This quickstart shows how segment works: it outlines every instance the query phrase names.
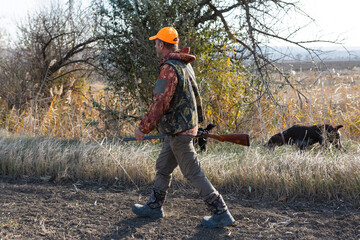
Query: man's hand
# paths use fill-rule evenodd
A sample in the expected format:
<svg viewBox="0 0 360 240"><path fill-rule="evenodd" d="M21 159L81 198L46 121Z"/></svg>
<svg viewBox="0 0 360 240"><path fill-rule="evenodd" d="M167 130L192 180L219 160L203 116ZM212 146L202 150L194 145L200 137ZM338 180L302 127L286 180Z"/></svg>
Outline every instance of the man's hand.
<svg viewBox="0 0 360 240"><path fill-rule="evenodd" d="M140 131L139 128L137 128L134 133L135 138L138 140L143 140L145 135L145 134Z"/></svg>

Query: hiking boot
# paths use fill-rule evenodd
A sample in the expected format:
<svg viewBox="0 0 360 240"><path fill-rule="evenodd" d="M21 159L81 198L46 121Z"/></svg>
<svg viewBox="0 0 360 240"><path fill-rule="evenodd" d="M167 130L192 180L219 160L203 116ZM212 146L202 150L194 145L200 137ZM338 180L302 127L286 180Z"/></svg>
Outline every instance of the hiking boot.
<svg viewBox="0 0 360 240"><path fill-rule="evenodd" d="M158 219L164 217L164 212L162 206L165 200L166 192L154 189L153 189L149 199L147 203L144 205L138 204L134 204L132 208L132 211L137 215L143 217L149 217L153 219Z"/></svg>
<svg viewBox="0 0 360 240"><path fill-rule="evenodd" d="M162 208L163 207L158 208L154 208L148 207L150 206L146 204L144 205L138 204L134 204L132 207L132 212L141 217L149 217L153 219L158 219L164 217L164 212Z"/></svg>
<svg viewBox="0 0 360 240"><path fill-rule="evenodd" d="M214 214L211 216L205 216L202 221L202 223L205 227L210 228L215 228L227 226L232 225L235 221L235 220L228 210L228 209L221 195L219 194L212 194L214 195L210 196L206 199L205 200L206 205L207 203L209 210Z"/></svg>
<svg viewBox="0 0 360 240"><path fill-rule="evenodd" d="M228 210L220 214L214 214L211 216L205 216L202 221L202 223L205 227L210 228L214 228L223 227L231 225L235 222L235 220L232 216Z"/></svg>

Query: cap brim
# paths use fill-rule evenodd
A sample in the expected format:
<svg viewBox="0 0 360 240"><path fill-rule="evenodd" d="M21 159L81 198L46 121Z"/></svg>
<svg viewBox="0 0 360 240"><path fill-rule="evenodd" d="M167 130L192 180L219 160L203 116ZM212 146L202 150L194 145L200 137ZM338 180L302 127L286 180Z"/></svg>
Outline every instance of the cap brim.
<svg viewBox="0 0 360 240"><path fill-rule="evenodd" d="M156 34L155 36L149 37L149 40L153 40L157 39L157 38Z"/></svg>

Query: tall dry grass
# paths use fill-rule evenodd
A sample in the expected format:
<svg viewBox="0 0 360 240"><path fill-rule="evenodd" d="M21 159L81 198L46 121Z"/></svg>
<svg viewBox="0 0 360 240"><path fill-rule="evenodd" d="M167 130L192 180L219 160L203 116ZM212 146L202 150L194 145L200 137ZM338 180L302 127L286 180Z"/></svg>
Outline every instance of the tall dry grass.
<svg viewBox="0 0 360 240"><path fill-rule="evenodd" d="M120 104L130 105L129 102L134 102L125 97L121 101L118 94L108 91L105 85L100 83L90 84L85 81L85 79L80 79L72 89L65 93L59 94L54 89L51 102L48 108L40 108L35 104L24 110L10 109L6 109L5 104L2 104L0 98L0 128L12 133L34 137L54 137L58 139L83 139L88 140L93 138L98 139L104 137L126 135L133 132L135 123L127 121L118 121L122 114L126 116L127 112L121 112L121 110L126 108ZM122 113L116 116L117 112Z"/></svg>
<svg viewBox="0 0 360 240"><path fill-rule="evenodd" d="M252 146L247 148L226 144L211 144L209 152L200 154L200 161L209 179L218 187L230 191L237 191L250 197L296 198L323 199L327 200L340 199L358 200L360 192L359 156L360 122L360 75L308 74L292 76L291 81L307 97L307 101L299 99L295 91L286 84L275 88L275 97L281 104L281 109L265 98L251 107L244 105L241 118L238 122L240 125L226 131L248 132L251 136ZM145 143L126 144L107 141L109 136L131 135L137 122L121 123L106 115L104 111L94 106L94 100L109 109L123 109L124 102L117 101L119 96L111 95L101 87L91 90L84 81L77 91L71 92L64 98L55 95L49 109L36 109L20 112L14 109L6 112L0 105L0 171L0 175L44 177L59 181L66 180L95 180L101 182L120 183L136 187L146 184L151 184L155 173L155 160L160 150L159 144ZM270 152L261 146L269 136L295 124L311 125L320 123L339 124L345 125L341 132L346 152L339 152L332 149L326 151L315 149L299 153L292 147L282 147ZM188 185L178 169L174 172L174 182L181 186ZM215 132L224 130L221 122L216 122ZM207 122L214 121L207 115Z"/></svg>
<svg viewBox="0 0 360 240"><path fill-rule="evenodd" d="M360 143L347 140L344 144L346 152L336 150L331 148L327 150L315 149L299 152L292 146L278 148L273 151L268 150L257 144L247 147L231 144L210 142L209 151L199 154L199 160L210 181L222 190L241 193L245 197L260 197L276 199L283 198L291 199L302 198L314 200L337 200L358 201L360 194ZM100 182L112 184L123 184L131 188L136 188L152 183L155 175L155 160L161 148L161 144L146 143L94 142L63 141L41 138L27 138L9 136L0 138L0 174L4 175L37 177L59 181L79 181L94 180ZM174 182L177 187L187 187L190 183L185 180L178 167L174 173Z"/></svg>
<svg viewBox="0 0 360 240"><path fill-rule="evenodd" d="M296 124L304 125L327 124L336 125L340 124L345 126L341 131L344 139L360 140L360 75L357 73L344 75L330 74L320 74L316 75L308 73L298 73L289 79L295 88L301 92L300 96L290 85L276 84L274 96L280 105L280 107L276 105L269 99L264 99L256 104L252 115L244 116L244 122L247 122L251 127L248 131L252 133L253 137L257 139L266 139L273 134L284 130Z"/></svg>
<svg viewBox="0 0 360 240"><path fill-rule="evenodd" d="M69 140L60 140L44 138L18 137L10 136L6 137L0 137L0 175L39 177L47 177L52 180L59 181L92 180L103 182L112 182L116 179L119 181L132 183L133 179L138 185L149 181L149 175L153 173L152 155L158 152L156 148L149 147L151 144L135 147L129 145L99 142L88 142ZM147 158L143 156L151 156Z"/></svg>
<svg viewBox="0 0 360 240"><path fill-rule="evenodd" d="M256 197L270 197L274 199L279 199L284 196L288 199L299 198L303 198L315 200L359 200L360 152L360 143L349 141L345 143L346 152L338 151L334 149L323 150L319 149L314 149L302 152L298 151L292 146L277 148L273 151L265 149L261 145L250 147L240 152L230 151L237 146L229 146L229 150L222 149L219 149L220 152L208 159L204 158L209 162L204 167L209 177L213 182L222 187L234 191L240 191L246 195ZM223 146L220 148L227 148Z"/></svg>
<svg viewBox="0 0 360 240"><path fill-rule="evenodd" d="M291 83L304 95L299 98L299 94L289 85L280 84L276 82L272 84L275 98L280 105L276 104L266 97L251 105L244 104L238 108L238 114L229 114L224 116L236 116L236 119L224 119L224 122L214 118L211 113L206 112L206 123L213 123L217 126L214 131L223 132L243 132L250 133L253 140L264 141L272 135L296 124L309 125L326 123L334 125L341 124L345 126L341 130L344 139L360 140L360 74L351 72L343 75L329 74L315 74L309 72L305 73L298 73L290 78ZM50 106L46 109L37 109L35 104L34 109L21 111L14 109L7 110L0 102L0 127L12 133L30 136L39 136L54 137L62 139L88 139L118 136L132 135L139 122L132 118L124 119L127 115L136 116L141 115L133 105L137 103L127 98L125 94L119 95L106 90L105 86L99 84L90 85L83 80L63 97L54 95Z"/></svg>

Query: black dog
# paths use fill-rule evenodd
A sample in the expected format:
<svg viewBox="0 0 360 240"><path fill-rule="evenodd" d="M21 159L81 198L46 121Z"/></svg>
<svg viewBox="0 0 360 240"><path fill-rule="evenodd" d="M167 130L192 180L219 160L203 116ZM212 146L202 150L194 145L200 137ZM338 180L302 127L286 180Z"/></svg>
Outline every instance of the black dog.
<svg viewBox="0 0 360 240"><path fill-rule="evenodd" d="M294 144L301 150L302 150L318 142L322 146L326 146L328 142L332 144L337 148L340 149L342 148L340 140L340 134L338 130L344 126L340 125L334 127L330 125L326 124L325 125L303 126L295 125L286 130L281 133L276 134L270 138L268 142L265 145L266 147L273 148L276 146L280 146L286 144Z"/></svg>
<svg viewBox="0 0 360 240"><path fill-rule="evenodd" d="M197 138L195 138L194 141L196 144L197 142L200 148L200 151L206 151L206 146L208 139L209 138L199 137ZM198 134L201 135L201 133L206 133L211 132L209 131L215 127L215 125L213 124L208 124L208 125L205 129L201 128L198 129Z"/></svg>

